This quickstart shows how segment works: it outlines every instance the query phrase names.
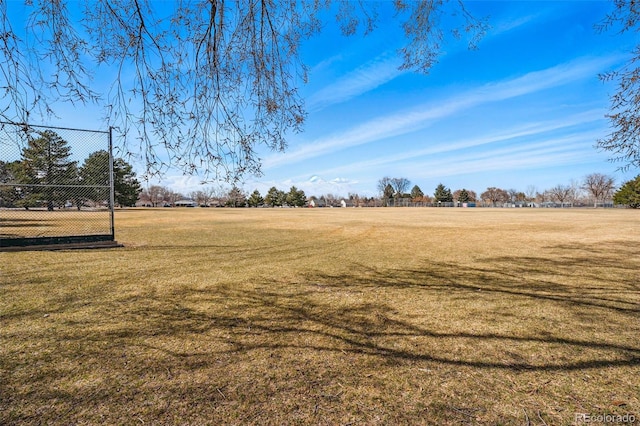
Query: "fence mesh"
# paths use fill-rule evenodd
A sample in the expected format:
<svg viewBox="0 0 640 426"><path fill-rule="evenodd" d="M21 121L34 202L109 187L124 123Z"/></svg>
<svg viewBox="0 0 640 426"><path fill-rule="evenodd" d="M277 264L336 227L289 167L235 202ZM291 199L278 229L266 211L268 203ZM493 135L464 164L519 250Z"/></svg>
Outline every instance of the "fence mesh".
<svg viewBox="0 0 640 426"><path fill-rule="evenodd" d="M113 213L110 132L96 131L6 123L0 122L0 246L47 244L60 242L113 240Z"/></svg>

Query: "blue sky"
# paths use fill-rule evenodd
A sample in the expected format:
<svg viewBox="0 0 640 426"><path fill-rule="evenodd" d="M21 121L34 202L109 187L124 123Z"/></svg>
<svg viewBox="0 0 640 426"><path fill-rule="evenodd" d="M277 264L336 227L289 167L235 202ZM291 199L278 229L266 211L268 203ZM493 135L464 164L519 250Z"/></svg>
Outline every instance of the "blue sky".
<svg viewBox="0 0 640 426"><path fill-rule="evenodd" d="M467 9L477 17L488 16L491 28L476 50L468 51L465 40L445 45L439 61L427 75L398 70L400 60L396 53L406 40L389 3L381 3L379 27L370 35L344 38L330 22L321 34L302 44L302 61L310 67L309 83L300 87L309 113L303 134L290 134L287 152L258 151L263 161L263 177L247 176L244 189L265 192L272 186L287 191L293 184L310 195L359 193L366 196L377 195L376 182L384 176L406 178L430 195L440 182L452 190L464 188L482 192L490 186L522 190L533 184L539 191L580 179L592 172L612 174L620 184L636 175L639 171L617 172L617 165L607 161L609 155L593 148L597 139L607 136L610 125L605 117L615 85L599 81L598 74L616 69L626 61L638 38L634 34L598 33L593 29L612 5L604 1L570 1L492 2L466 1ZM76 109L68 106L57 112L61 119L49 122L53 125L74 126L100 128L100 110L92 108ZM147 182L166 185L185 194L198 188L199 179L170 171L163 179Z"/></svg>
<svg viewBox="0 0 640 426"><path fill-rule="evenodd" d="M440 182L452 189L468 188L480 192L491 186L524 190L531 184L540 190L582 179L586 174L597 172L611 174L620 182L632 177L633 171L622 173L616 171L618 165L607 162L608 154L596 151L593 144L609 132L609 124L605 117L615 85L601 82L597 75L616 68L625 62L636 41L632 35L621 35L614 32L599 34L592 28L610 8L608 2L467 2L468 9L477 16L489 16L492 28L480 43L478 50L469 51L464 42L446 45L442 56L428 76L399 70L396 52L403 41L402 33L394 19L382 19L377 31L365 37L342 38L332 27L304 46L303 59L311 66L310 82L302 88L309 114L305 133L291 136L287 153L264 153L263 177L246 181L246 187L263 191L272 185L286 190L293 184L311 194L352 192L375 195L377 181L384 176L406 178L430 195Z"/></svg>

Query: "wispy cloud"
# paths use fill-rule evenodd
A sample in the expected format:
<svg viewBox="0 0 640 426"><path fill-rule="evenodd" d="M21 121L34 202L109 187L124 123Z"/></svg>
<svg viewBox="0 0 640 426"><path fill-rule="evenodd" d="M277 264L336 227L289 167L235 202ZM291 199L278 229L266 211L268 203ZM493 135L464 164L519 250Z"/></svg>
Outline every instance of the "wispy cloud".
<svg viewBox="0 0 640 426"><path fill-rule="evenodd" d="M566 131L577 126L603 120L605 109L594 109L557 120L539 121L522 124L499 132L458 140L444 140L434 145L419 149L412 150L393 155L374 158L317 172L326 175L340 175L346 173L356 173L398 163L403 163L408 160L415 161L422 157L438 155L490 145L530 137L540 137L555 131ZM526 151L530 145L520 144ZM478 158L478 154L473 154L474 158ZM495 156L495 152L490 155Z"/></svg>
<svg viewBox="0 0 640 426"><path fill-rule="evenodd" d="M484 104L502 101L556 87L562 86L586 78L594 78L598 72L609 67L619 59L616 55L606 57L582 58L543 70L531 72L519 77L485 85L439 102L419 106L410 110L379 117L356 126L343 132L314 140L295 150L281 155L273 155L265 159L263 168L268 169L295 163L317 157L334 153L347 148L365 144L416 131L436 121L459 113L464 110Z"/></svg>
<svg viewBox="0 0 640 426"><path fill-rule="evenodd" d="M397 55L388 53L380 56L350 72L340 78L335 82L324 87L310 96L307 101L307 107L310 112L318 111L332 105L347 101L372 90L394 79L406 71L398 70L401 63Z"/></svg>
<svg viewBox="0 0 640 426"><path fill-rule="evenodd" d="M188 198L191 192L202 188L203 184L199 178L195 176L181 175L168 175L163 177L160 181L156 183L151 182L148 184L155 185L159 185L168 187ZM204 186L210 186L209 184Z"/></svg>
<svg viewBox="0 0 640 426"><path fill-rule="evenodd" d="M540 142L525 144L520 144L506 148L500 148L477 153L458 156L455 160L443 164L441 160L437 159L426 160L417 165L407 167L406 172L417 178L431 178L494 171L502 171L518 170L584 163L592 160L598 155L595 151L587 149L592 142L599 135L597 131L587 131L571 135L546 139Z"/></svg>
<svg viewBox="0 0 640 426"><path fill-rule="evenodd" d="M526 16L518 17L500 22L493 27L490 33L490 36L498 36L524 26L537 20L543 16L543 13L538 13L536 14L531 14Z"/></svg>

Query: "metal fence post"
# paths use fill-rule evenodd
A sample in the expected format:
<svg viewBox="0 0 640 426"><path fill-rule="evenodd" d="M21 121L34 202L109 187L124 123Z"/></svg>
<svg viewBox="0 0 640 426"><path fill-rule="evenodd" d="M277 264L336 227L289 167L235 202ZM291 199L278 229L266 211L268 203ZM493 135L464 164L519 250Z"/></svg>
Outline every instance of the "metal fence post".
<svg viewBox="0 0 640 426"><path fill-rule="evenodd" d="M115 240L115 220L114 216L115 206L115 187L114 169L113 146L113 140L112 138L113 128L109 127L108 143L109 147L109 160L110 192L110 221L111 235L113 240Z"/></svg>

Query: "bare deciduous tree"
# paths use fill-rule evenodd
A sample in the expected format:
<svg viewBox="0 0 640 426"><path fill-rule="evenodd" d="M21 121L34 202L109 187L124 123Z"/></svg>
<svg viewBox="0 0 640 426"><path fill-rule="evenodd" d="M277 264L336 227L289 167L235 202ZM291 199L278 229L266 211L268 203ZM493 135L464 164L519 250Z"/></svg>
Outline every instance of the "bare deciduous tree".
<svg viewBox="0 0 640 426"><path fill-rule="evenodd" d="M601 75L601 79L605 81L614 81L617 85L617 91L610 99L610 112L607 116L613 130L607 137L597 141L598 147L613 154L612 161L621 163L621 169L625 170L631 167L640 167L640 45L633 50L631 59L620 69ZM614 8L596 28L602 32L616 27L620 32L637 32L640 28L640 11L635 0L613 0Z"/></svg>
<svg viewBox="0 0 640 426"><path fill-rule="evenodd" d="M393 189L392 185L391 184L392 178L386 176L378 180L377 185L377 189L380 195L384 197L387 195L386 192L388 186L391 186ZM392 195L391 193L389 196Z"/></svg>
<svg viewBox="0 0 640 426"><path fill-rule="evenodd" d="M543 204L551 200L551 198L549 190L545 190L542 192L537 192L536 190L535 201L540 204Z"/></svg>
<svg viewBox="0 0 640 426"><path fill-rule="evenodd" d="M153 185L145 189L144 188L140 198L143 200L147 200L154 207L161 206L164 202L164 196L169 190L161 186Z"/></svg>
<svg viewBox="0 0 640 426"><path fill-rule="evenodd" d="M408 191L411 181L405 178L392 178L390 182L390 183L393 188L395 192L396 197L400 197Z"/></svg>
<svg viewBox="0 0 640 426"><path fill-rule="evenodd" d="M578 181L574 179L573 178L570 182L570 188L569 199L568 199L571 204L574 205L579 202L583 195L582 184Z"/></svg>
<svg viewBox="0 0 640 426"><path fill-rule="evenodd" d="M535 185L528 185L525 190L525 200L531 202L535 201L536 199L537 189Z"/></svg>
<svg viewBox="0 0 640 426"><path fill-rule="evenodd" d="M141 0L85 0L72 3L68 0L24 0L26 18L12 11L7 1L0 1L0 73L3 77L0 119L15 122L31 122L35 115L55 114L56 101L77 103L98 102L106 108L107 125L116 125L123 140L138 140L130 150L142 154L149 175L161 172L169 165L181 167L185 172L204 173L206 179L235 179L246 173L260 174L260 160L255 152L258 145L281 151L285 148L287 133L301 131L306 114L297 88L307 80L306 68L298 53L302 42L320 31L331 10L346 35L374 30L377 14L377 2L345 1L199 0L172 2L152 2ZM457 36L464 32L470 35L469 47L474 47L487 28L486 20L473 18L460 0L412 1L395 0L394 4L398 18L407 36L407 45L401 50L402 68L426 72L433 66L448 35ZM112 76L111 86L104 90L94 85L92 79L102 71Z"/></svg>
<svg viewBox="0 0 640 426"><path fill-rule="evenodd" d="M564 207L565 203L566 203L571 201L571 197L573 190L572 186L559 184L549 190L550 195L552 199L560 203L561 207Z"/></svg>
<svg viewBox="0 0 640 426"><path fill-rule="evenodd" d="M494 187L489 187L486 191L481 194L481 199L490 202L494 208L498 203L504 203L509 199L509 195L507 191L503 189Z"/></svg>
<svg viewBox="0 0 640 426"><path fill-rule="evenodd" d="M594 173L584 176L582 188L588 192L594 198L594 207L597 207L598 202L604 203L607 198L611 197L615 186L615 180L613 177L599 173Z"/></svg>

